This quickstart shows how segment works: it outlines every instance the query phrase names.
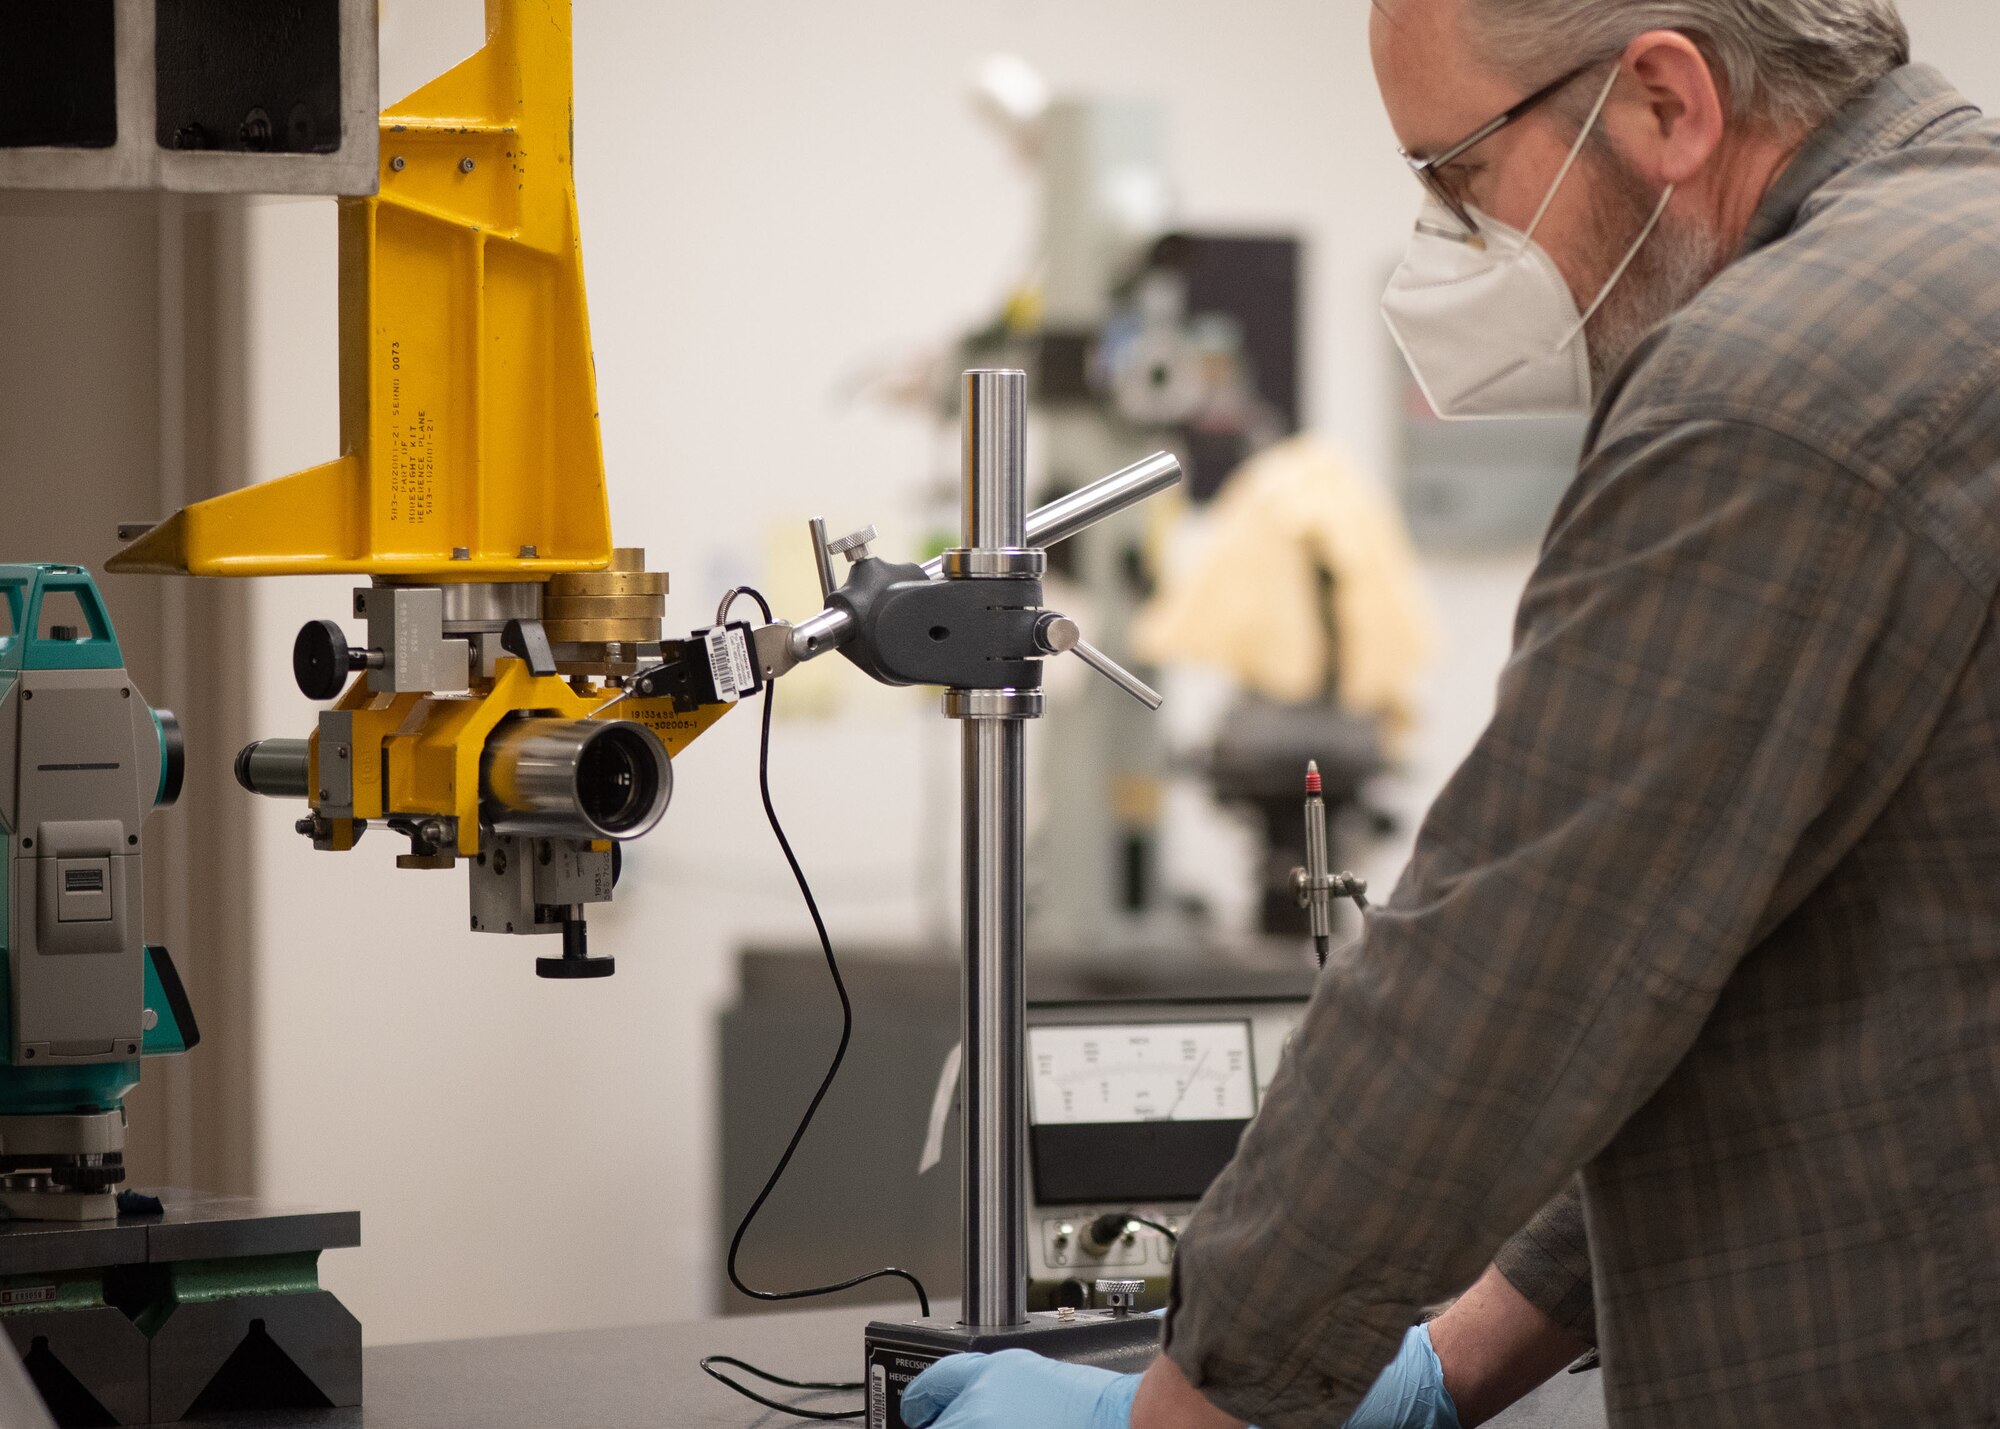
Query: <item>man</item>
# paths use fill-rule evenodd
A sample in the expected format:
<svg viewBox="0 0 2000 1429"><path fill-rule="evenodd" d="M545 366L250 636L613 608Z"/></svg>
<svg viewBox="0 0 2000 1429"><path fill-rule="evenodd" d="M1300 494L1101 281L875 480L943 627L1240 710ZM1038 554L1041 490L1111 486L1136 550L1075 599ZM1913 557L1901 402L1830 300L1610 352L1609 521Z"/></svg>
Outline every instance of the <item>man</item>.
<svg viewBox="0 0 2000 1429"><path fill-rule="evenodd" d="M1330 969L1259 1118L1181 1239L1164 1356L1141 1382L1012 1356L948 1361L912 1386L913 1414L944 1429L1212 1429L1338 1425L1397 1353L1357 1424L1478 1424L1595 1341L1614 1425L1992 1426L2000 1409L2000 629L2000 131L1909 55L1893 0L1379 0L1371 27L1383 98L1429 196L1388 316L1434 402L1457 414L1596 408L1588 449L1525 596L1494 722L1429 815L1408 873L1358 949ZM1422 1307L1476 1281L1433 1326L1410 1330Z"/></svg>

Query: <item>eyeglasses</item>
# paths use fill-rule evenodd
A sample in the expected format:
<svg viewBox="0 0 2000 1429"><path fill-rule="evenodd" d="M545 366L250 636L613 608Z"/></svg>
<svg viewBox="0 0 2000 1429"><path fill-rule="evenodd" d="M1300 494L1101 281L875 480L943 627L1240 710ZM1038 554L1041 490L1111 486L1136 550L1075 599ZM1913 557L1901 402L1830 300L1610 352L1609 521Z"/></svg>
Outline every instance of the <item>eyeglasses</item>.
<svg viewBox="0 0 2000 1429"><path fill-rule="evenodd" d="M1419 159L1402 150L1403 156L1427 191L1443 205L1463 228L1464 232L1447 236L1472 240L1480 238L1481 230L1464 195L1456 189L1445 171L1460 161L1472 150L1522 119L1591 69L1590 64L1572 70L1533 93L1462 140L1433 157Z"/></svg>

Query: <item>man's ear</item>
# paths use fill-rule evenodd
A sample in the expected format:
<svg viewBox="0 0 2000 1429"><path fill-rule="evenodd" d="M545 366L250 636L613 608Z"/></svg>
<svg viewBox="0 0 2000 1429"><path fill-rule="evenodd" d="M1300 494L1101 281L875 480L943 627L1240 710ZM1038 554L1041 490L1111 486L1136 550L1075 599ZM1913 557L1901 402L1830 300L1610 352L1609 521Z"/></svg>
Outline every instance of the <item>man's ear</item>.
<svg viewBox="0 0 2000 1429"><path fill-rule="evenodd" d="M1620 152L1642 173L1660 185L1684 185L1700 174L1724 141L1727 105L1721 86L1704 53L1692 39L1678 31L1662 30L1644 33L1630 44L1622 61L1625 94L1608 117Z"/></svg>

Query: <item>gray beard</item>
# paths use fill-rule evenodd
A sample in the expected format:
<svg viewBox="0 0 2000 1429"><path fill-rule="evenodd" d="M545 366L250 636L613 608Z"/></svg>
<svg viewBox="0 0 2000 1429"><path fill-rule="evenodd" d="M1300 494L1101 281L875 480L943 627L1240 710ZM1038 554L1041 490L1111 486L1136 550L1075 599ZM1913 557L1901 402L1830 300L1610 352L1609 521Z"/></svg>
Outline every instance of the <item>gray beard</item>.
<svg viewBox="0 0 2000 1429"><path fill-rule="evenodd" d="M1686 306L1727 266L1729 253L1713 234L1676 223L1670 213L1661 220L1624 275L1585 328L1594 393L1602 394L1630 358L1658 326ZM1616 156L1601 152L1597 167L1601 178L1594 235L1604 260L1602 274L1607 280L1659 202Z"/></svg>

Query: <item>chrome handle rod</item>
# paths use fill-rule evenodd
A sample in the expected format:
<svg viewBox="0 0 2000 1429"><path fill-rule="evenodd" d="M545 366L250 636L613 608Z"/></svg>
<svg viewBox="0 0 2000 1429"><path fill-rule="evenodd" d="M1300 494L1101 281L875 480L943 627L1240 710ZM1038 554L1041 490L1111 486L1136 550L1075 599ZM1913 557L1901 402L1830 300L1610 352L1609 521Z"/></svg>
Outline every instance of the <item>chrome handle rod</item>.
<svg viewBox="0 0 2000 1429"><path fill-rule="evenodd" d="M1072 651L1090 667L1151 711L1157 711L1164 706L1164 697L1143 680L1086 640L1078 638Z"/></svg>
<svg viewBox="0 0 2000 1429"><path fill-rule="evenodd" d="M1158 453L1035 510L1026 520L1020 545L1044 550L1181 482L1183 474L1180 463L1171 453ZM925 563L924 572L935 580L944 572L942 556Z"/></svg>
<svg viewBox="0 0 2000 1429"><path fill-rule="evenodd" d="M829 600L838 586L827 536L827 527L824 518L814 517L809 522L809 538L812 543L816 573L823 603Z"/></svg>

